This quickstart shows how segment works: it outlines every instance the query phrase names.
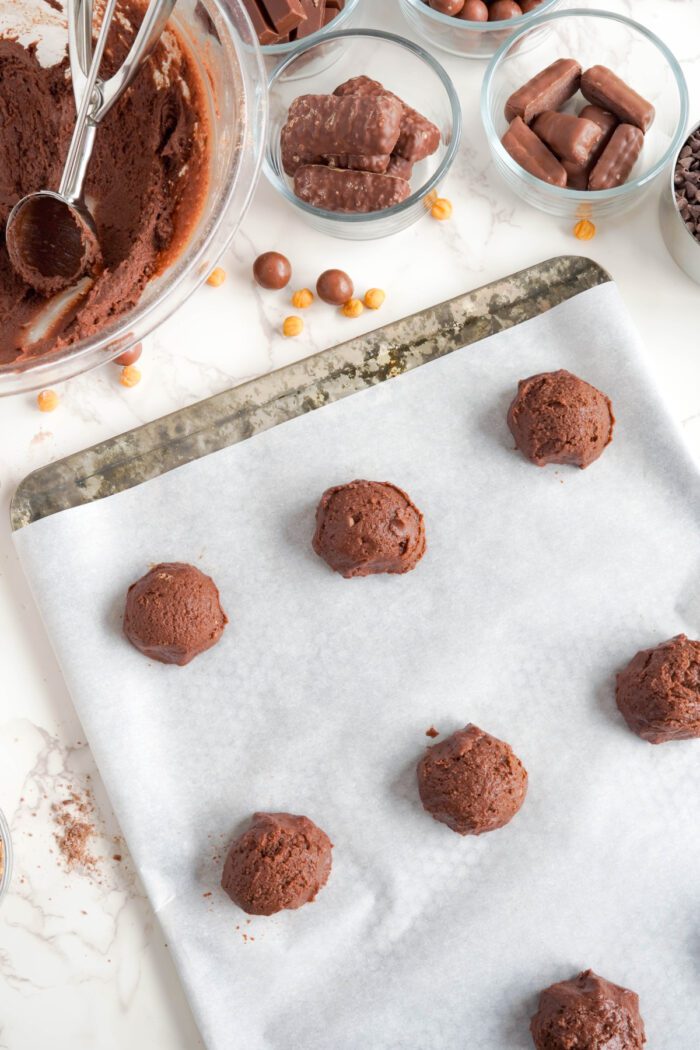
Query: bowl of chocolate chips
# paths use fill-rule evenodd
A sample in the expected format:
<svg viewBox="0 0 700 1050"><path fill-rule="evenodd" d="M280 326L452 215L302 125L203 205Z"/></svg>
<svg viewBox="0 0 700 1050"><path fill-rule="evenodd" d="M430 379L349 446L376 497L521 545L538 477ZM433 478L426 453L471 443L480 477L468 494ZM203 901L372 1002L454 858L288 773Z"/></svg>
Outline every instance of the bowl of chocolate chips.
<svg viewBox="0 0 700 1050"><path fill-rule="evenodd" d="M670 184L660 200L661 227L665 242L673 258L691 279L700 284L700 123L690 131L677 157L671 173Z"/></svg>
<svg viewBox="0 0 700 1050"><path fill-rule="evenodd" d="M483 82L481 102L482 119L496 168L511 189L527 203L551 214L566 218L593 219L622 213L639 203L677 154L685 137L688 115L688 89L679 63L664 43L643 26L627 18L605 11L575 9L544 15L506 42L492 59Z"/></svg>
<svg viewBox="0 0 700 1050"><path fill-rule="evenodd" d="M442 66L421 47L394 35L376 30L365 29L327 34L320 42L299 45L273 72L269 82L269 125L263 169L272 186L318 230L345 239L362 240L380 238L406 228L428 214L457 151L461 128L461 109L454 86Z"/></svg>

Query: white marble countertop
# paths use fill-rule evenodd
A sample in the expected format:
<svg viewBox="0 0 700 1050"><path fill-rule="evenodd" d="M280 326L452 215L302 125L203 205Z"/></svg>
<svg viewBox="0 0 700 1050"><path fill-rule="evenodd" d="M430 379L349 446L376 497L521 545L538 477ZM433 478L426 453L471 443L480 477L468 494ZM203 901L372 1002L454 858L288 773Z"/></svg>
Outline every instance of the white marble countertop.
<svg viewBox="0 0 700 1050"><path fill-rule="evenodd" d="M587 254L612 273L643 336L657 384L700 463L700 356L697 349L700 288L683 275L666 253L657 219L657 192L631 215L604 224L593 241L584 244L573 239L570 226L526 208L504 187L491 167L478 115L478 93L484 65L441 56L463 101L465 125L461 152L443 192L454 202L454 218L446 224L427 219L402 235L366 246L331 240L312 231L262 182L246 220L223 261L228 280L219 290L204 286L176 316L147 341L142 361L143 382L129 391L118 384L119 369L110 365L60 387L61 405L52 415L38 413L33 394L0 401L0 636L3 640L0 685L0 805L11 824L15 851L14 879L0 910L0 1050L116 1050L196 1050L201 1044L156 920L139 885L13 549L8 522L9 500L24 475L53 460L315 351L549 257L561 254ZM388 292L384 309L350 321L329 310L310 311L303 336L290 341L279 334L281 319L291 311L284 296L261 292L250 281L250 265L259 252L274 248L287 254L295 265L294 287L313 286L318 272L333 265L346 269L361 287L380 286ZM691 116L700 117L700 4L695 0L611 0L591 6L615 8L645 23L665 39L682 63L691 91ZM57 828L52 808L72 790L94 792L97 865L66 872L53 838ZM364 0L364 21L410 36L393 3Z"/></svg>

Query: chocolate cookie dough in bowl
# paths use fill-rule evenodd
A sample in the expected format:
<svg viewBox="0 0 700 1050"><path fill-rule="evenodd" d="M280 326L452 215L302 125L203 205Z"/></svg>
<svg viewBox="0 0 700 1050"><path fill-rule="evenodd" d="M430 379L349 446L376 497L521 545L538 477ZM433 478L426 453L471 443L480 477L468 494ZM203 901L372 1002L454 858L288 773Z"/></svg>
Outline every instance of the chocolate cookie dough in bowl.
<svg viewBox="0 0 700 1050"><path fill-rule="evenodd" d="M240 0L180 0L161 41L137 79L100 128L86 182L85 198L95 219L106 264L105 272L52 299L41 298L13 274L4 246L0 249L0 395L40 387L88 370L124 352L169 317L205 279L243 217L257 180L263 145L266 111L262 63ZM64 12L39 0L0 1L0 88L9 120L4 120L0 156L0 212L3 224L18 197L37 188L56 188L76 114L66 57L67 30ZM137 29L146 0L119 0L118 30L110 36L104 70L121 59Z"/></svg>
<svg viewBox="0 0 700 1050"><path fill-rule="evenodd" d="M274 188L319 231L350 240L378 239L406 228L427 215L456 154L461 130L461 112L458 98L447 72L422 48L391 34L370 29L327 34L320 43L299 46L272 74L269 84L270 119L263 170Z"/></svg>
<svg viewBox="0 0 700 1050"><path fill-rule="evenodd" d="M503 45L488 66L482 87L481 115L495 165L501 177L521 200L543 211L571 220L587 218L594 220L623 213L640 202L680 149L688 118L688 92L681 66L665 44L645 27L625 17L605 11L576 9L553 12L537 18ZM538 113L559 111L570 124L573 118L591 119L591 74L603 67L653 106L653 122L638 129L631 125L629 113L612 114L619 125L614 128L622 151L628 136L630 166L625 166L619 180L602 179L587 171L583 189L568 167L572 160L546 129L536 125ZM579 68L579 75L564 92L541 109L529 109L522 114L507 103L530 80L554 64L568 61ZM539 177L523 166L536 149L540 152L539 160L552 168ZM603 139L604 149L613 145ZM547 147L540 137L550 140ZM603 157L590 157L600 163Z"/></svg>

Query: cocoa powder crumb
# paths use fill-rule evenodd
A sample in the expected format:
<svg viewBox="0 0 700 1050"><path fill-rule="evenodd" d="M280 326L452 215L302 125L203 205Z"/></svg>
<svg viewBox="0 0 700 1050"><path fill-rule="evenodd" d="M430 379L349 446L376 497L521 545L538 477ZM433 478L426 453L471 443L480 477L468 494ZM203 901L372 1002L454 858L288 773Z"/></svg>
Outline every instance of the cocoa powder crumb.
<svg viewBox="0 0 700 1050"><path fill-rule="evenodd" d="M427 729L425 735L431 738L435 738L439 735L439 731L432 726Z"/></svg>
<svg viewBox="0 0 700 1050"><path fill-rule="evenodd" d="M122 860L122 855L117 853L113 854L112 859L117 862L121 862Z"/></svg>

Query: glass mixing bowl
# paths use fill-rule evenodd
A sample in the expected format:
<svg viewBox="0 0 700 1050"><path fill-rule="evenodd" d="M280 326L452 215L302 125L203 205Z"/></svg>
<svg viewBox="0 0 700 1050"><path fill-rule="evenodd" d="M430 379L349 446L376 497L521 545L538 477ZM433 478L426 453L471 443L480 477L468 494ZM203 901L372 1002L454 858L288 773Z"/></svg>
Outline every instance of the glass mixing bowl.
<svg viewBox="0 0 700 1050"><path fill-rule="evenodd" d="M360 29L329 34L316 44L301 44L272 73L269 84L270 117L264 165L265 175L280 195L298 210L315 229L327 234L348 240L369 240L393 234L408 227L426 215L437 194L437 189L452 165L461 136L461 107L453 84L443 67L422 48L398 36L377 30ZM281 156L280 135L293 99L304 94L328 94L347 79L360 75L381 81L385 86L436 124L441 132L441 142L435 154L416 164L411 181L412 192L404 202L380 211L359 214L334 212L312 206L295 197L292 179L284 173Z"/></svg>
<svg viewBox="0 0 700 1050"><path fill-rule="evenodd" d="M12 861L13 861L11 837L9 827L2 811L0 809L0 904L8 890L10 884L12 872Z"/></svg>
<svg viewBox="0 0 700 1050"><path fill-rule="evenodd" d="M541 4L531 12L520 17L503 21L481 22L468 21L442 13L432 8L423 0L398 0L404 17L425 42L457 56L475 59L490 59L499 47L516 32L528 26L539 16L558 7L562 0L542 0Z"/></svg>
<svg viewBox="0 0 700 1050"><path fill-rule="evenodd" d="M688 120L688 89L679 63L665 44L645 27L627 18L606 11L575 9L544 15L508 41L493 58L485 74L481 98L481 116L496 168L512 190L527 203L553 215L568 218L598 218L622 213L638 203L654 181L676 155L683 141ZM616 188L592 192L575 190L551 185L529 174L509 155L500 142L507 126L503 107L511 93L556 59L569 57L577 59L584 69L600 64L610 68L656 106L656 118L646 135L643 151L628 182ZM574 113L586 102L579 96L564 108ZM530 46L533 34L539 34L535 46Z"/></svg>
<svg viewBox="0 0 700 1050"><path fill-rule="evenodd" d="M242 0L179 0L171 21L190 52L205 89L211 128L209 184L204 206L183 253L168 268L149 283L136 307L120 316L96 336L78 342L57 353L0 366L0 396L35 389L63 380L113 359L138 342L173 314L205 279L232 238L245 213L257 181L264 147L267 109L265 69ZM11 0L11 4L0 3L0 32L14 31L23 44L44 35L65 38L65 19L39 0ZM8 25L7 10L13 23Z"/></svg>

